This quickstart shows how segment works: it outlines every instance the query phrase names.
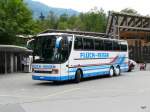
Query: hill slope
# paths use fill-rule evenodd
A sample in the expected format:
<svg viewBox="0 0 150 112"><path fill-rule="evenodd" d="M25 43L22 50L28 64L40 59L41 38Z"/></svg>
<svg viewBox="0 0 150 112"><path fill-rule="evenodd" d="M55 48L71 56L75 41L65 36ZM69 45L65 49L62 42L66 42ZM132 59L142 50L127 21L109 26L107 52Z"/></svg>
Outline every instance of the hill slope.
<svg viewBox="0 0 150 112"><path fill-rule="evenodd" d="M24 0L25 2L32 11L33 13L33 17L35 18L39 18L39 17L41 13L42 12L44 16L47 16L50 11L54 12L54 15L55 13L58 17L59 16L65 13L66 14L70 16L73 15L77 15L80 13L72 9L58 8L53 7L49 7L49 6L44 4L40 2L29 0Z"/></svg>

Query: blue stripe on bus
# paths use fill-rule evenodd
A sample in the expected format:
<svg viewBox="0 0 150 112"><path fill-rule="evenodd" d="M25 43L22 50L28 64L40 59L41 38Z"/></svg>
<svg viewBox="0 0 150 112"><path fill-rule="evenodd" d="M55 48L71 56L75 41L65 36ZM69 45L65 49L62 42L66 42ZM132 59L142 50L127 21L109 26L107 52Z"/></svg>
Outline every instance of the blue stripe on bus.
<svg viewBox="0 0 150 112"><path fill-rule="evenodd" d="M110 65L102 65L98 66L94 66L82 67L80 68L84 71L91 70L101 69L105 69L110 67ZM125 55L122 55L118 56L118 57L113 64L114 65L118 65L118 63L121 67L123 65L126 58ZM71 68L70 67L69 72L74 72L78 69L76 68Z"/></svg>
<svg viewBox="0 0 150 112"><path fill-rule="evenodd" d="M126 58L125 55L120 55L120 57L119 55L113 64L119 64L119 65L123 63Z"/></svg>
<svg viewBox="0 0 150 112"><path fill-rule="evenodd" d="M74 71L74 75L59 76L54 76L56 77L52 76L40 76L32 75L32 79L34 80L38 80L53 81L63 81L68 80L75 79L75 73ZM83 76L85 78L95 76L102 76L109 75L109 71L100 71L102 72L98 72L84 73ZM121 68L121 71L128 71L128 68Z"/></svg>
<svg viewBox="0 0 150 112"><path fill-rule="evenodd" d="M51 76L38 76L32 75L32 79L35 80L39 80L52 81L59 81L68 80L70 76L66 75L67 76L55 76L57 77ZM73 75L72 77L74 77Z"/></svg>
<svg viewBox="0 0 150 112"><path fill-rule="evenodd" d="M102 65L98 66L93 66L85 67L81 67L82 70L85 71L91 70L102 69L110 68L110 65ZM70 67L69 72L76 72L77 68L71 68Z"/></svg>
<svg viewBox="0 0 150 112"><path fill-rule="evenodd" d="M94 67L88 67L88 69L82 68L81 68L83 71L83 77L94 76L100 75L104 75L109 74L109 71L103 71L95 72L88 73L84 73L85 71L89 71L90 72L90 70L97 70L97 68L94 69ZM124 72L128 71L128 65L126 64L124 64L120 66L121 71L123 72L124 70ZM73 73L74 75L75 76L76 71L71 71L68 73L72 75ZM103 69L107 69L111 67L104 67L106 68L101 68ZM77 68L76 69L77 71ZM93 69L90 69L91 68Z"/></svg>
<svg viewBox="0 0 150 112"><path fill-rule="evenodd" d="M83 72L84 71L96 70L100 69L98 70L102 69L106 69L110 68L110 65L105 65L107 66L95 66L83 67L81 68ZM71 68L70 67L69 72L77 72L75 71L79 68ZM128 64L121 64L120 67L128 67Z"/></svg>
<svg viewBox="0 0 150 112"><path fill-rule="evenodd" d="M32 79L35 80L39 80L52 81L63 81L68 80L75 79L75 75L71 75L67 76L69 75L63 76L56 76L58 77L50 76L38 76L32 75ZM93 72L91 73L87 73L83 75L84 78L88 77L97 76L103 76L109 73L110 72Z"/></svg>
<svg viewBox="0 0 150 112"><path fill-rule="evenodd" d="M61 76L54 76L56 77L52 76L39 76L33 75L32 78L34 80L40 80L55 81L61 81L66 80L75 79L75 75L76 71L78 68L70 68L69 70L69 74L71 75ZM106 69L111 67L109 66L111 65L102 65L98 66L94 66L82 67L80 68L82 69L84 74L83 73L83 77L90 77L94 76L103 75L109 74L109 71L102 71L98 72L84 73L84 71L88 71L90 72L90 70ZM121 68L121 71L128 71L128 64L122 63L125 61L125 57L123 56L119 56L113 64L113 65L117 65L119 64Z"/></svg>
<svg viewBox="0 0 150 112"><path fill-rule="evenodd" d="M109 71L101 71L103 72L98 72L86 73L82 76L85 78L87 77L98 76L104 76L109 74Z"/></svg>

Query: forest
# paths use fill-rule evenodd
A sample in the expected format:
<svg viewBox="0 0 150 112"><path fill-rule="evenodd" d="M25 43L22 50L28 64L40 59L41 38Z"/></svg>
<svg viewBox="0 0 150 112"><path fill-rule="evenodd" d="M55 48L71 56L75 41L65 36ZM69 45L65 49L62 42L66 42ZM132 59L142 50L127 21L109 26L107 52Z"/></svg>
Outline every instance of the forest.
<svg viewBox="0 0 150 112"><path fill-rule="evenodd" d="M69 16L66 14L65 13L59 16L58 16L51 11L50 10L48 16L43 16L42 11L38 19L34 19L33 17L33 13L31 11L23 1L24 0L0 0L0 44L20 45L22 45L21 41L20 43L20 38L18 38L18 35L25 35L23 36L30 35L34 35L48 29L70 30L77 31L82 31L101 32L105 32L107 23L107 18L108 14L101 8L100 9L96 7L95 7L89 11L84 13L81 13L78 15ZM139 14L138 13L136 10L127 8L120 11L122 12L135 14Z"/></svg>

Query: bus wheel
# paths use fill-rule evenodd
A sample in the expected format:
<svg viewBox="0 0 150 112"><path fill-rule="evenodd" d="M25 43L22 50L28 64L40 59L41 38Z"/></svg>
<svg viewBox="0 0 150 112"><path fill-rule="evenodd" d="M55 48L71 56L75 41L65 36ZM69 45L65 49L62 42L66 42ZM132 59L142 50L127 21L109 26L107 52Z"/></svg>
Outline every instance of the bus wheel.
<svg viewBox="0 0 150 112"><path fill-rule="evenodd" d="M77 83L79 83L80 82L82 77L81 74L81 70L77 70L76 73L74 82Z"/></svg>
<svg viewBox="0 0 150 112"><path fill-rule="evenodd" d="M112 66L109 71L109 76L112 77L114 76L114 68Z"/></svg>
<svg viewBox="0 0 150 112"><path fill-rule="evenodd" d="M119 66L118 65L115 69L115 76L119 76L121 74L121 70Z"/></svg>

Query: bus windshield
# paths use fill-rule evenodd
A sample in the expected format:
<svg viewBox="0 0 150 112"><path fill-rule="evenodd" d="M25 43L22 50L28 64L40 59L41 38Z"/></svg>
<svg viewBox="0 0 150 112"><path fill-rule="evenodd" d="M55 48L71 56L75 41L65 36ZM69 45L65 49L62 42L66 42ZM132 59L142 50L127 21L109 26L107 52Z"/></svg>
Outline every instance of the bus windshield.
<svg viewBox="0 0 150 112"><path fill-rule="evenodd" d="M34 48L33 52L34 50L33 56L34 54L33 63L62 63L66 61L67 61L68 58L71 50L72 42L72 37L70 36L61 36L49 35L47 36L42 36L36 37L36 39L34 41Z"/></svg>

